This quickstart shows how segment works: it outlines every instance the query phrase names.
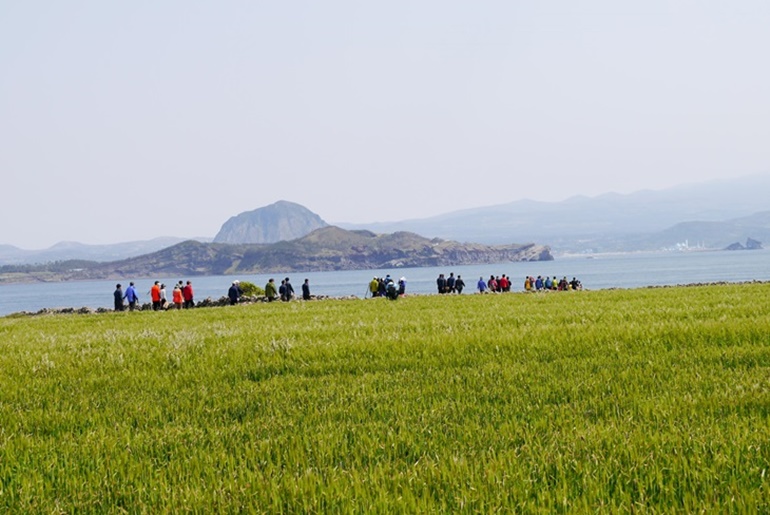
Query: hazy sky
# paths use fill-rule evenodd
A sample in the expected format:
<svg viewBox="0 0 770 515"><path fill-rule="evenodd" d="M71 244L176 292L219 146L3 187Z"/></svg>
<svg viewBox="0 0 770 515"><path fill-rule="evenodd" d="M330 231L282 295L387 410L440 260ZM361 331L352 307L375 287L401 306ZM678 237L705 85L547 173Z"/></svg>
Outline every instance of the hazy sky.
<svg viewBox="0 0 770 515"><path fill-rule="evenodd" d="M284 199L303 204L329 222L369 222L415 218L525 198L552 201L578 194L660 189L678 184L770 172L770 4L767 0L525 1L255 1L4 1L0 2L0 167L2 179L0 243L38 249L66 239L95 244L173 236L213 236L230 216Z"/></svg>

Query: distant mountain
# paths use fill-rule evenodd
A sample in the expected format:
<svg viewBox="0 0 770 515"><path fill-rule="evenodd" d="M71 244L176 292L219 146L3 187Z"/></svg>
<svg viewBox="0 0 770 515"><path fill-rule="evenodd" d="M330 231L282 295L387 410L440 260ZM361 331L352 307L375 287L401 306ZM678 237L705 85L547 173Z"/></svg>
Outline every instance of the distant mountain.
<svg viewBox="0 0 770 515"><path fill-rule="evenodd" d="M686 185L659 191L646 190L625 195L610 193L594 197L577 196L561 202L541 202L522 200L500 205L457 211L434 217L396 222L361 224L338 224L349 229L368 229L376 232L409 231L462 241L497 243L505 241L535 241L549 244L555 251L575 251L640 250L634 246L648 236L685 222L718 222L745 217L770 209L770 175L756 175L728 181L717 181Z"/></svg>
<svg viewBox="0 0 770 515"><path fill-rule="evenodd" d="M89 279L115 279L160 276L187 276L306 271L319 271L413 267L552 260L549 247L532 244L513 244L493 246L478 244L465 244L438 239L428 239L412 233L375 234L368 231L349 231L333 226L327 226L298 239L270 244L228 244L187 241L147 255L109 263L77 263L77 267L64 270L59 265L55 270L48 266L16 268L4 266L0 271L0 282L31 280L50 281Z"/></svg>
<svg viewBox="0 0 770 515"><path fill-rule="evenodd" d="M329 225L316 214L299 204L286 201L279 201L273 204L250 211L241 213L225 222L214 238L214 243L244 244L258 244L292 240L306 235L315 230Z"/></svg>
<svg viewBox="0 0 770 515"><path fill-rule="evenodd" d="M61 242L47 249L39 250L25 250L9 245L0 245L0 265L43 263L73 260L106 261L113 261L132 257L157 251L187 240L183 238L167 237L160 237L151 240L137 241L104 245L90 245L73 242ZM206 241L203 237L200 241Z"/></svg>

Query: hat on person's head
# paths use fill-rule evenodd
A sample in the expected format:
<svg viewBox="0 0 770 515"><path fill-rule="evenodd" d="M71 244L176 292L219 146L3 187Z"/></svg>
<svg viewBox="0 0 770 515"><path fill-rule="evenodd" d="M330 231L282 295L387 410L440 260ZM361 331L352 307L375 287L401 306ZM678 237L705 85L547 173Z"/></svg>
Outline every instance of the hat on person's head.
<svg viewBox="0 0 770 515"><path fill-rule="evenodd" d="M239 280L235 280L234 283L234 284L238 284L241 282Z"/></svg>

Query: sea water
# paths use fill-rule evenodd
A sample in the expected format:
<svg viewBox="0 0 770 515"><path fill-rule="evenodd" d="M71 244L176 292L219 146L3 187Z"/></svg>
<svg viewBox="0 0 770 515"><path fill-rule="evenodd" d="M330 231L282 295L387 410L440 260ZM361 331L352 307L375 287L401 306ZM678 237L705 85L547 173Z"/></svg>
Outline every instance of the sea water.
<svg viewBox="0 0 770 515"><path fill-rule="evenodd" d="M506 275L512 278L512 291L522 291L525 276L553 276L579 279L586 289L633 288L651 286L720 282L770 281L770 250L736 251L670 252L557 256L554 261L538 262L511 262L497 264L323 272L256 274L244 274L233 276L159 277L110 280L0 285L0 316L22 311L33 312L46 308L112 307L114 286L119 282L126 288L130 280L134 281L142 302L150 302L149 290L156 279L165 283L169 299L173 287L179 280L192 281L196 302L208 297L215 299L225 296L233 280L249 281L263 287L271 276L278 283L288 275L296 292L301 295L301 284L308 278L312 294L319 295L365 297L371 278L389 275L395 280L405 276L407 283L407 293L429 294L436 293L436 279L440 273L461 275L466 285L465 293L472 294L480 277Z"/></svg>

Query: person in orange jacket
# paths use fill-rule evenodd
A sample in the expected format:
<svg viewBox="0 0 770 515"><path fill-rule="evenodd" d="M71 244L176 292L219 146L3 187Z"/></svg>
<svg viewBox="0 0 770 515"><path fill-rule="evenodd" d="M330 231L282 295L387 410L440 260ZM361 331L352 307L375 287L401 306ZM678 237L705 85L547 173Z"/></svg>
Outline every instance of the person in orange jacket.
<svg viewBox="0 0 770 515"><path fill-rule="evenodd" d="M174 288L172 294L172 300L176 309L182 309L183 302L184 300L182 290L178 283Z"/></svg>

